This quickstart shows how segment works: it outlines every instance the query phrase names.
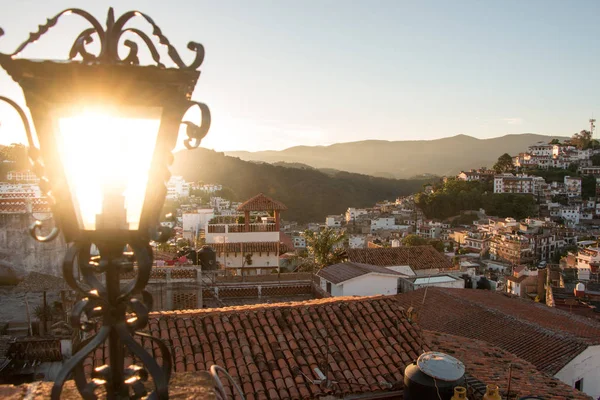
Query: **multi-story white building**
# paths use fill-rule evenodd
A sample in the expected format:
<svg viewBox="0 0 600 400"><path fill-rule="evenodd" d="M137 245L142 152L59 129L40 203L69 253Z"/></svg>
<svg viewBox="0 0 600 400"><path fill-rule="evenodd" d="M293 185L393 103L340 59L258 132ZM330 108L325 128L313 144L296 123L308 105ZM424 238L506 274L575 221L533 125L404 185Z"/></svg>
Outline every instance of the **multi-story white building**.
<svg viewBox="0 0 600 400"><path fill-rule="evenodd" d="M369 213L366 209L348 208L347 212L346 210L345 216L346 222L350 222L357 219L360 215L366 215Z"/></svg>
<svg viewBox="0 0 600 400"><path fill-rule="evenodd" d="M338 215L330 215L326 217L325 224L328 227L336 228L337 227L341 227L342 223L342 217Z"/></svg>
<svg viewBox="0 0 600 400"><path fill-rule="evenodd" d="M371 232L372 232L383 229L391 229L389 230L395 229L396 224L395 223L395 217L381 217L377 218L371 219Z"/></svg>
<svg viewBox="0 0 600 400"><path fill-rule="evenodd" d="M180 198L184 198L189 197L190 191L190 183L186 182L181 176L172 176L169 180L167 184L167 197L166 195L167 200L176 200Z"/></svg>
<svg viewBox="0 0 600 400"><path fill-rule="evenodd" d="M230 209L231 207L231 201L225 199L217 196L210 198L210 206L214 208L217 212L221 212L224 210Z"/></svg>
<svg viewBox="0 0 600 400"><path fill-rule="evenodd" d="M205 232L205 239L207 244L214 248L217 254L217 260L223 265L225 269L237 274L251 275L271 273L275 269L279 269L279 256L288 250L285 245L281 243L280 234L281 212L288 208L280 202L272 199L261 193L238 206L237 212L243 213L243 223L239 217L217 217L206 225ZM270 218L261 218L267 212L272 212L274 216Z"/></svg>
<svg viewBox="0 0 600 400"><path fill-rule="evenodd" d="M206 226L211 219L215 216L214 211L211 207L210 209L199 209L194 212L182 213L183 237L187 239L192 240L196 238L200 232L205 231Z"/></svg>
<svg viewBox="0 0 600 400"><path fill-rule="evenodd" d="M575 225L579 224L581 213L580 215L580 210L579 206L564 206L559 208L559 216L563 218L566 222L570 222L570 225Z"/></svg>
<svg viewBox="0 0 600 400"><path fill-rule="evenodd" d="M577 261L578 279L583 280L589 280L592 272L597 272L600 265L600 248L596 247L588 247L590 248L579 249L577 256Z"/></svg>
<svg viewBox="0 0 600 400"><path fill-rule="evenodd" d="M529 194L539 194L545 182L542 177L522 175L514 175L509 173L496 175L494 177L494 193L506 193Z"/></svg>
<svg viewBox="0 0 600 400"><path fill-rule="evenodd" d="M223 186L218 184L203 184L198 187L198 189L206 193L212 194L223 189Z"/></svg>
<svg viewBox="0 0 600 400"><path fill-rule="evenodd" d="M575 197L581 197L582 193L582 181L581 177L577 177L565 176L564 179L565 190L568 197L572 198Z"/></svg>
<svg viewBox="0 0 600 400"><path fill-rule="evenodd" d="M547 156L552 157L554 154L556 145L549 144L544 142L538 142L533 145L529 146L528 151L531 155L538 156Z"/></svg>

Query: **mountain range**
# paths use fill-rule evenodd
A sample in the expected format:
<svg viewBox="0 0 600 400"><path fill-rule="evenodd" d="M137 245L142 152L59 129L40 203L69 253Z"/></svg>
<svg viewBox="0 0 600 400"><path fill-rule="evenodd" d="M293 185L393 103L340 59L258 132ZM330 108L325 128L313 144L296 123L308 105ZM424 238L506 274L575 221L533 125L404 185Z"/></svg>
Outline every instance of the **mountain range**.
<svg viewBox="0 0 600 400"><path fill-rule="evenodd" d="M441 176L457 174L461 171L485 166L491 168L499 156L505 153L513 155L526 151L527 147L539 141L548 142L553 139L564 140L568 137L550 136L531 134L514 134L490 139L479 139L465 135L461 135L433 140L397 141L371 140L335 144L327 146L298 146L279 151L260 151L256 152L240 151L225 152L226 155L237 157L243 160L271 163L283 162L293 164L303 164L320 169L325 168L389 178L407 178L428 174Z"/></svg>
<svg viewBox="0 0 600 400"><path fill-rule="evenodd" d="M176 153L174 163L171 169L172 174L182 176L187 181L193 182L218 183L229 189L231 200L243 201L261 192L286 204L288 208L284 215L285 219L301 222L322 221L328 214L341 214L349 207L369 207L381 200L393 200L397 197L414 193L420 190L424 183L432 181L432 177L424 177L413 179L390 179L340 171L330 170L322 171L296 164L271 165L266 163L250 162L202 148L192 150L184 150Z"/></svg>

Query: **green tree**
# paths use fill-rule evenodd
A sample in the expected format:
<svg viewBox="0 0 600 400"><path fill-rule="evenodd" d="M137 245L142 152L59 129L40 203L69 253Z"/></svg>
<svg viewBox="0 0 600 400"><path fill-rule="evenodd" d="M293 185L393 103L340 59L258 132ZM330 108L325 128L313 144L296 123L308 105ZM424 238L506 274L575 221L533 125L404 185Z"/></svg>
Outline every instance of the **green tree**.
<svg viewBox="0 0 600 400"><path fill-rule="evenodd" d="M578 133L575 133L570 140L570 143L575 146L579 149L583 149L584 150L592 147L593 145L591 131L583 130Z"/></svg>
<svg viewBox="0 0 600 400"><path fill-rule="evenodd" d="M591 156L591 160L593 164L593 166L600 166L600 154L595 154Z"/></svg>
<svg viewBox="0 0 600 400"><path fill-rule="evenodd" d="M425 245L427 244L427 240L415 234L410 234L408 235L402 239L402 244L405 246L416 246Z"/></svg>
<svg viewBox="0 0 600 400"><path fill-rule="evenodd" d="M345 251L342 245L346 239L346 235L332 228L326 228L316 232L308 230L303 233L306 243L306 254L304 257L298 256L296 260L299 270L310 271L315 271L329 265L343 262L345 255Z"/></svg>
<svg viewBox="0 0 600 400"><path fill-rule="evenodd" d="M585 199L596 196L596 176L587 175L582 177L582 198Z"/></svg>
<svg viewBox="0 0 600 400"><path fill-rule="evenodd" d="M508 172L513 170L513 160L511 156L507 153L505 153L499 157L497 161L494 165L493 168L496 172L497 173L503 173Z"/></svg>
<svg viewBox="0 0 600 400"><path fill-rule="evenodd" d="M560 144L560 140L558 139L554 139L550 141L549 144L556 145Z"/></svg>
<svg viewBox="0 0 600 400"><path fill-rule="evenodd" d="M440 240L435 239L428 241L428 244L434 247L438 252L443 253L445 249L444 243Z"/></svg>

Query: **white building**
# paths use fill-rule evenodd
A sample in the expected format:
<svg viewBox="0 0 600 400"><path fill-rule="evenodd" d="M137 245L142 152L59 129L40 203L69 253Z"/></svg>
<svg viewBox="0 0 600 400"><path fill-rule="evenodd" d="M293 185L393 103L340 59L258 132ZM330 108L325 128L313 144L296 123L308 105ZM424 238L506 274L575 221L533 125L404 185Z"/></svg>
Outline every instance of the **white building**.
<svg viewBox="0 0 600 400"><path fill-rule="evenodd" d="M575 225L579 224L581 215L580 210L578 206L564 206L559 208L559 216L563 218L566 222L570 222L570 224Z"/></svg>
<svg viewBox="0 0 600 400"><path fill-rule="evenodd" d="M538 142L533 145L529 146L528 151L531 155L538 156L545 156L552 157L554 154L555 145L550 144L543 142Z"/></svg>
<svg viewBox="0 0 600 400"><path fill-rule="evenodd" d="M522 175L514 175L509 173L496 175L494 177L494 193L505 193L528 194L537 194L541 192L542 186L546 183L542 177Z"/></svg>
<svg viewBox="0 0 600 400"><path fill-rule="evenodd" d="M575 177L565 176L564 179L565 190L568 197L572 198L573 197L581 197L582 193L582 181L581 177Z"/></svg>
<svg viewBox="0 0 600 400"><path fill-rule="evenodd" d="M348 240L348 244L349 248L355 249L356 248L365 248L366 244L366 237L363 235L351 235Z"/></svg>
<svg viewBox="0 0 600 400"><path fill-rule="evenodd" d="M2 182L0 185L0 198L10 199L13 198L42 198L43 196L41 190L37 184L6 183Z"/></svg>
<svg viewBox="0 0 600 400"><path fill-rule="evenodd" d="M600 264L600 248L596 247L580 248L577 254L577 264L576 264L578 275L578 279L583 280L589 280L592 272L598 272Z"/></svg>
<svg viewBox="0 0 600 400"><path fill-rule="evenodd" d="M177 200L177 199L189 197L190 189L190 183L188 183L180 176L172 176L169 180L167 184L167 194L166 199L169 200Z"/></svg>
<svg viewBox="0 0 600 400"><path fill-rule="evenodd" d="M393 217L378 217L380 218L375 218L371 220L371 232L372 232L383 229L389 229L391 230L396 229L395 226L395 218Z"/></svg>
<svg viewBox="0 0 600 400"><path fill-rule="evenodd" d="M349 208L348 209L345 214L345 216L346 222L350 222L357 219L360 215L365 215L369 212L365 209Z"/></svg>
<svg viewBox="0 0 600 400"><path fill-rule="evenodd" d="M217 196L210 198L210 206L214 208L216 211L221 212L224 210L226 210L230 209L231 205L231 201L225 199Z"/></svg>
<svg viewBox="0 0 600 400"><path fill-rule="evenodd" d="M336 228L337 227L341 227L342 223L342 217L338 215L330 215L326 217L325 224L328 227Z"/></svg>
<svg viewBox="0 0 600 400"><path fill-rule="evenodd" d="M349 262L324 267L316 273L320 279L320 284L322 289L333 296L360 296L383 295L392 295L398 293L398 279L402 274L387 268L372 265Z"/></svg>
<svg viewBox="0 0 600 400"><path fill-rule="evenodd" d="M301 249L306 248L306 240L302 233L297 233L292 236L292 242L294 246L294 248L299 248Z"/></svg>
<svg viewBox="0 0 600 400"><path fill-rule="evenodd" d="M204 184L200 186L199 185L199 190L200 190L206 193L210 194L214 193L223 189L223 186L218 184Z"/></svg>
<svg viewBox="0 0 600 400"><path fill-rule="evenodd" d="M6 179L11 182L17 183L28 184L39 184L39 179L35 173L31 171L27 170L25 171L9 171L6 175Z"/></svg>
<svg viewBox="0 0 600 400"><path fill-rule="evenodd" d="M183 236L184 238L193 240L197 237L198 233L204 231L208 223L215 215L213 209L199 209L194 212L186 213L182 213Z"/></svg>
<svg viewBox="0 0 600 400"><path fill-rule="evenodd" d="M207 224L205 228L205 235L206 243L215 249L217 256L217 261L227 269L239 275L253 275L270 273L275 269L279 269L279 256L288 250L285 245L281 243L280 232L281 212L288 208L280 202L266 196L261 193L238 206L238 212L244 212L244 221L240 223L238 217L216 217L214 221ZM272 212L275 217L262 219L262 215L266 212Z"/></svg>

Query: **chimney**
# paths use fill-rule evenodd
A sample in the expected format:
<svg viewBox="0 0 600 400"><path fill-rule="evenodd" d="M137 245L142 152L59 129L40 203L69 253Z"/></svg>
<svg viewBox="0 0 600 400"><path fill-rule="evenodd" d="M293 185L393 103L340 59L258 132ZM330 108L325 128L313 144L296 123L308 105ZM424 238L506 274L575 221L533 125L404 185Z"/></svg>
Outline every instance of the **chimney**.
<svg viewBox="0 0 600 400"><path fill-rule="evenodd" d="M545 288L547 277L547 269L546 264L541 264L538 266L537 287L537 295L539 299L539 301L545 303L546 301L546 292Z"/></svg>

